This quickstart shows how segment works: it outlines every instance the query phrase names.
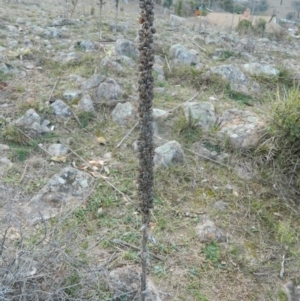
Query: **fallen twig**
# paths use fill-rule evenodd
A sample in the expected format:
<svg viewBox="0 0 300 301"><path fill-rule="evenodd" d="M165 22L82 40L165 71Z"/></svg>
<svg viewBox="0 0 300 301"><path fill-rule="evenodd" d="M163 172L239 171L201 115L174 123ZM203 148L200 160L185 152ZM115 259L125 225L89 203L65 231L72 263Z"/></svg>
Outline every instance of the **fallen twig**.
<svg viewBox="0 0 300 301"><path fill-rule="evenodd" d="M122 245L128 247L129 247L137 251L141 252L141 249L140 248L123 241L118 239L114 239L112 242L116 244ZM162 261L166 260L165 259L164 257L157 255L153 253L149 252L149 256L150 255L156 259Z"/></svg>
<svg viewBox="0 0 300 301"><path fill-rule="evenodd" d="M281 263L281 267L280 274L279 273L280 278L283 278L285 269L284 267L285 261L285 253L283 256L283 259Z"/></svg>
<svg viewBox="0 0 300 301"><path fill-rule="evenodd" d="M54 85L49 97L48 101L50 101L54 91L60 79L59 76L58 78Z"/></svg>
<svg viewBox="0 0 300 301"><path fill-rule="evenodd" d="M138 121L131 129L124 137L118 144L116 147L117 148L119 148L126 139L132 132L136 127L138 125Z"/></svg>

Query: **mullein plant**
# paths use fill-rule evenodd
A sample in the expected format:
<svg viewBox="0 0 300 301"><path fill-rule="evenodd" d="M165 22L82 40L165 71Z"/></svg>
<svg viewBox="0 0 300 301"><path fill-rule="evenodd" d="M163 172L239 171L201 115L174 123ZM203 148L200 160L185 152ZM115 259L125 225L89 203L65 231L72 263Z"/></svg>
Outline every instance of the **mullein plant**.
<svg viewBox="0 0 300 301"><path fill-rule="evenodd" d="M139 0L139 6L141 10L140 16L139 43L139 106L138 110L139 114L139 137L138 141L139 159L138 192L138 198L142 215L142 244L141 263L142 267L141 280L141 301L144 301L147 295L147 280L146 282L148 252L147 247L149 226L151 215L151 208L153 208L153 158L154 154L153 135L153 128L152 107L154 95L154 80L152 72L154 61L153 34L156 32L153 24L154 20L154 0Z"/></svg>

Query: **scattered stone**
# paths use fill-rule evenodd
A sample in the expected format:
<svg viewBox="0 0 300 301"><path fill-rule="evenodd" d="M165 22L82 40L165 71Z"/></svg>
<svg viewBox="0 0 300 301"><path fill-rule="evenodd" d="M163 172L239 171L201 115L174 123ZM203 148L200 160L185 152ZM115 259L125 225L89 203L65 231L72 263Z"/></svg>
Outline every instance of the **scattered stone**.
<svg viewBox="0 0 300 301"><path fill-rule="evenodd" d="M127 56L122 55L120 56L116 59L116 62L119 62L124 65L129 67L133 67L132 68L136 66L136 65L135 61L131 58Z"/></svg>
<svg viewBox="0 0 300 301"><path fill-rule="evenodd" d="M76 99L79 99L82 95L82 91L78 90L68 90L63 93L63 98L69 102L71 102Z"/></svg>
<svg viewBox="0 0 300 301"><path fill-rule="evenodd" d="M57 116L66 117L68 117L72 115L72 112L68 105L65 104L62 100L58 99L52 104L51 105L52 109L53 107L54 112Z"/></svg>
<svg viewBox="0 0 300 301"><path fill-rule="evenodd" d="M225 202L221 200L216 202L215 202L213 206L214 209L222 212L228 210L229 208L229 207L228 203Z"/></svg>
<svg viewBox="0 0 300 301"><path fill-rule="evenodd" d="M141 273L140 268L136 266L124 266L126 267L121 267L111 271L107 278L107 284L112 295L112 299L115 300L134 301L139 294ZM147 301L161 301L158 291L151 279L147 278L147 286L148 294L146 298Z"/></svg>
<svg viewBox="0 0 300 301"><path fill-rule="evenodd" d="M0 66L0 72L4 73L2 74L7 74L13 71L14 70L16 69L11 65L6 63L1 63Z"/></svg>
<svg viewBox="0 0 300 301"><path fill-rule="evenodd" d="M154 163L156 166L160 166L169 167L174 164L181 163L185 162L185 158L184 153L181 146L178 142L174 141L170 141L161 146L157 147L155 150L154 159Z"/></svg>
<svg viewBox="0 0 300 301"><path fill-rule="evenodd" d="M64 156L68 154L68 149L65 145L57 143L49 146L48 150L49 154L53 157L58 156L56 157Z"/></svg>
<svg viewBox="0 0 300 301"><path fill-rule="evenodd" d="M84 40L84 41L77 42L76 45L76 46L80 47L81 50L86 51L90 51L95 50L95 46L94 43L88 40Z"/></svg>
<svg viewBox="0 0 300 301"><path fill-rule="evenodd" d="M216 151L212 151L208 149L204 146L202 142L197 142L192 145L192 150L196 153L200 155L202 159L208 159L217 160L218 154Z"/></svg>
<svg viewBox="0 0 300 301"><path fill-rule="evenodd" d="M134 112L133 107L130 102L125 102L127 103L118 103L112 113L112 117L113 121L119 124L123 124L127 122L128 122L129 119L133 119L134 115L135 115Z"/></svg>
<svg viewBox="0 0 300 301"><path fill-rule="evenodd" d="M95 111L94 107L93 102L89 94L86 94L79 100L78 105L78 109L82 111L87 112L94 113Z"/></svg>
<svg viewBox="0 0 300 301"><path fill-rule="evenodd" d="M48 122L44 123L40 116L38 115L34 109L30 109L26 111L26 112L23 116L16 120L16 125L21 128L28 131L32 132L34 134L40 134L47 133L50 131L47 126L49 124Z"/></svg>
<svg viewBox="0 0 300 301"><path fill-rule="evenodd" d="M160 65L155 63L153 67L154 75L156 72L157 78L157 80L161 82L164 82L165 81L165 77L163 67Z"/></svg>
<svg viewBox="0 0 300 301"><path fill-rule="evenodd" d="M48 28L44 30L41 34L41 36L48 39L51 38L59 38L63 37L63 35L61 31L55 27L48 27Z"/></svg>
<svg viewBox="0 0 300 301"><path fill-rule="evenodd" d="M29 224L34 224L42 220L47 220L56 216L61 213L74 207L82 202L83 196L88 194L91 186L94 180L89 174L71 167L66 167L52 177L36 195L27 203L21 206L20 210Z"/></svg>
<svg viewBox="0 0 300 301"><path fill-rule="evenodd" d="M208 129L210 127L215 124L216 120L215 111L214 107L211 103L205 102L198 103L194 102L189 102L184 105L184 112L186 120L187 120L188 122L191 117L193 122L194 120L198 126L204 129Z"/></svg>
<svg viewBox="0 0 300 301"><path fill-rule="evenodd" d="M170 47L170 54L172 58L173 58L175 63L179 64L190 65L195 65L199 63L199 59L197 55L194 51L190 50L187 49L187 48L180 44L176 44Z"/></svg>
<svg viewBox="0 0 300 301"><path fill-rule="evenodd" d="M220 242L225 242L227 241L226 236L226 234L219 228L214 224L214 222L209 219L205 217L204 217L203 221L199 223L196 227L196 229L197 235L201 243L209 242L213 241Z"/></svg>
<svg viewBox="0 0 300 301"><path fill-rule="evenodd" d="M99 86L99 84L105 80L105 76L104 76L100 74L96 74L90 77L90 78L83 82L81 86L81 90L88 90L95 87Z"/></svg>
<svg viewBox="0 0 300 301"><path fill-rule="evenodd" d="M154 120L161 119L162 116L163 118L163 119L168 117L168 115L169 115L167 111L159 109L155 109L154 107L152 114Z"/></svg>
<svg viewBox="0 0 300 301"><path fill-rule="evenodd" d="M248 63L250 64L245 64L244 63L243 68L252 75L257 75L274 76L278 76L280 72L278 69L274 68L269 65L266 65L258 63Z"/></svg>
<svg viewBox="0 0 300 301"><path fill-rule="evenodd" d="M104 57L101 62L100 64L100 68L114 71L119 72L123 71L123 67L118 63L117 62L112 60L108 57Z"/></svg>
<svg viewBox="0 0 300 301"><path fill-rule="evenodd" d="M235 109L231 109L226 111L225 111L219 119L219 126L220 130L217 134L218 137L224 141L228 138L231 146L236 149L251 147L256 145L260 137L260 131L262 130L264 123L253 113L249 111L243 111Z"/></svg>
<svg viewBox="0 0 300 301"><path fill-rule="evenodd" d="M230 84L238 84L243 85L247 84L247 79L245 75L236 67L232 65L222 65L218 66L212 67L209 69L213 74L217 74L219 75L224 79L230 82Z"/></svg>
<svg viewBox="0 0 300 301"><path fill-rule="evenodd" d="M105 101L109 101L110 104L114 104L119 101L118 100L121 95L121 89L119 85L120 84L117 84L115 80L111 78L107 78L104 82L100 83L99 87L98 87L96 95L97 95L97 100L101 103L105 103Z"/></svg>
<svg viewBox="0 0 300 301"><path fill-rule="evenodd" d="M7 48L13 48L17 47L19 43L17 42L19 41L13 40L9 42L8 42L7 46L9 47Z"/></svg>
<svg viewBox="0 0 300 301"><path fill-rule="evenodd" d="M139 52L134 43L128 40L124 39L118 39L115 44L115 51L117 55L121 55L129 57L135 60L138 59Z"/></svg>
<svg viewBox="0 0 300 301"><path fill-rule="evenodd" d="M16 27L12 25L8 25L5 27L9 30L8 31L14 34L19 34L19 29Z"/></svg>

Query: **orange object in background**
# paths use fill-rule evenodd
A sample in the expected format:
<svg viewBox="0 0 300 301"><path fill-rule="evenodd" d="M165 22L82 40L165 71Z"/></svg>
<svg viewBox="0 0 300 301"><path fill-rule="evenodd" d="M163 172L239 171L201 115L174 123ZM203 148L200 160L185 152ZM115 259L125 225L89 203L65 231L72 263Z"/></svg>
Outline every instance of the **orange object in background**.
<svg viewBox="0 0 300 301"><path fill-rule="evenodd" d="M195 16L201 16L201 11L199 10L195 10Z"/></svg>

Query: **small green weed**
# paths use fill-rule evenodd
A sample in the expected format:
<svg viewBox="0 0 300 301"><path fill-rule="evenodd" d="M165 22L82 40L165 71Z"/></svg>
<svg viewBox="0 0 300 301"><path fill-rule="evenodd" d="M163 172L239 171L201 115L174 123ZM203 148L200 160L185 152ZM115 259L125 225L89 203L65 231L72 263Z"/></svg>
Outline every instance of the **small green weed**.
<svg viewBox="0 0 300 301"><path fill-rule="evenodd" d="M207 245L203 248L202 252L206 257L208 259L214 263L218 263L220 259L220 248L215 242L211 242L211 243Z"/></svg>

